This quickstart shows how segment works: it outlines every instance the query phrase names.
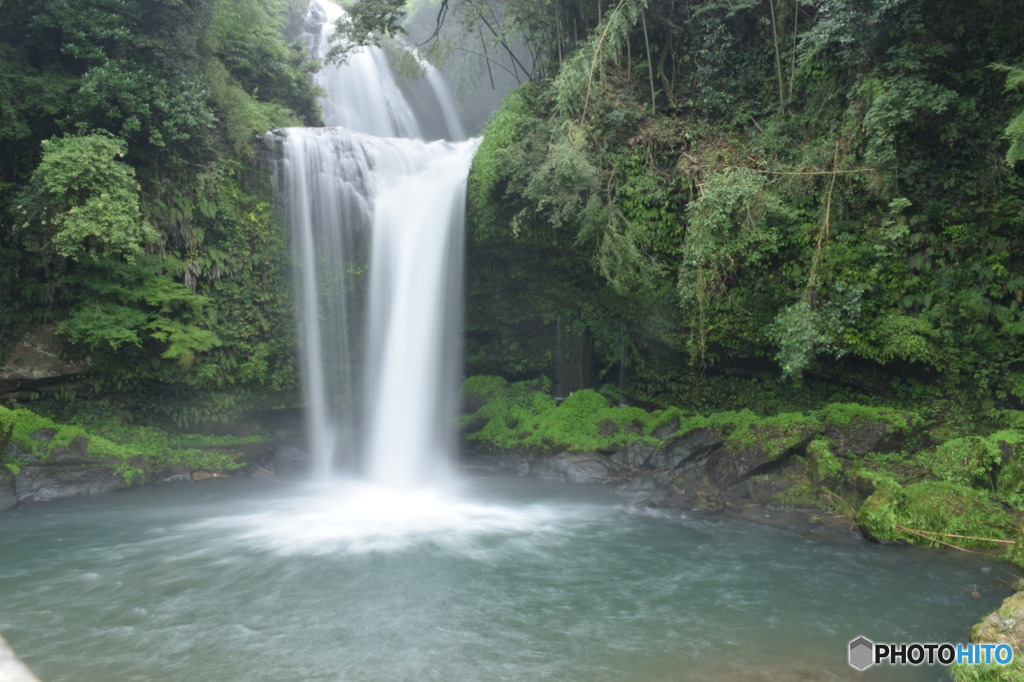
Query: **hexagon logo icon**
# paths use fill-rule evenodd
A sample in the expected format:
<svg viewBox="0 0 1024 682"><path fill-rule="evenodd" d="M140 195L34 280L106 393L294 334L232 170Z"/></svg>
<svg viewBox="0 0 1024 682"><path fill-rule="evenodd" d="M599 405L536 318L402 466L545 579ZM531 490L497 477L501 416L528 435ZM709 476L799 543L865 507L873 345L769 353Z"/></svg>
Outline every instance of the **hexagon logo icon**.
<svg viewBox="0 0 1024 682"><path fill-rule="evenodd" d="M862 671L873 665L873 652L874 646L873 642L862 636L861 636L849 642L849 665L858 670Z"/></svg>

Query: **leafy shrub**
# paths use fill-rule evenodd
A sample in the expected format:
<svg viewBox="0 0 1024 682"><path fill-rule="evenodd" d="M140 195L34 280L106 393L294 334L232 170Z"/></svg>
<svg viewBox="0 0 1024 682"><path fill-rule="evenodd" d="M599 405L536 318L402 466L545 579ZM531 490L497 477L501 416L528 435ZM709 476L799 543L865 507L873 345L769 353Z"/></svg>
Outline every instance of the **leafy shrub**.
<svg viewBox="0 0 1024 682"><path fill-rule="evenodd" d="M988 439L975 436L947 440L939 446L934 453L928 456L926 462L929 470L939 479L964 486L992 484L991 475L1001 461L1002 454L998 446Z"/></svg>
<svg viewBox="0 0 1024 682"><path fill-rule="evenodd" d="M81 136L68 136L42 141L43 156L22 198L22 220L19 230L33 249L56 256L78 260L89 253L120 255L130 260L142 253L145 247L157 238L156 230L143 219L139 199L140 186L132 167L120 161L128 150L125 141L99 133Z"/></svg>

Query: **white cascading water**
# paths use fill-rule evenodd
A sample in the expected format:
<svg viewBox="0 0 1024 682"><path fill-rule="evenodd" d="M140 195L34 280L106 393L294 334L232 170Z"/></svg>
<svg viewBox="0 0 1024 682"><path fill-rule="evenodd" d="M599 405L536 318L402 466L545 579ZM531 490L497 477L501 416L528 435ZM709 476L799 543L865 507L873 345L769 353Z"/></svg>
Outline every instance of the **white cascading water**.
<svg viewBox="0 0 1024 682"><path fill-rule="evenodd" d="M442 128L447 138L462 138L451 95L429 64L425 83L436 112L419 118L400 89L381 49L367 48L354 51L343 65L325 65L316 78L326 94L321 103L327 128L287 128L270 132L274 176L291 226L310 447L316 475L323 480L339 469L363 472L372 484L406 491L449 476L460 348L463 229L466 178L478 141L422 141L425 127ZM325 57L336 20L344 15L342 8L325 0L313 0L304 21L304 37L314 57Z"/></svg>

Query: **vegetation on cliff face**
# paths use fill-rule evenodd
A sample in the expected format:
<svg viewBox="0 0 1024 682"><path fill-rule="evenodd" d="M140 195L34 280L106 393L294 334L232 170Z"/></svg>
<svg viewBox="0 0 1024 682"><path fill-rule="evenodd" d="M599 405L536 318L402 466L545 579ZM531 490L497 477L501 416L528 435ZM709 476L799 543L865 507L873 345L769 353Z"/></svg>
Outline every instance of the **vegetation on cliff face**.
<svg viewBox="0 0 1024 682"><path fill-rule="evenodd" d="M996 417L992 409L1020 406L1024 396L1021 205L1024 194L1019 161L1023 11L1019 3L995 0L972 4L916 0L681 2L650 0L603 3L551 2L549 6L576 13L591 30L562 60L555 76L530 82L511 96L490 123L470 178L471 219L469 328L470 370L520 377L554 372L557 320L588 348L571 360L586 367L594 385L625 376L624 392L637 399L714 408L752 405L757 394L783 395L786 382L801 382L818 400L878 397L939 415L957 412L959 421ZM497 300L519 288L513 311Z"/></svg>
<svg viewBox="0 0 1024 682"><path fill-rule="evenodd" d="M813 407L826 401L875 398L976 422L993 417L993 408L1020 407L1024 390L1021 258L1022 22L1020 3L996 0L972 4L915 0L704 0L686 3L670 0L519 0L435 4L439 20L459 20L491 64L527 79L490 122L470 179L468 369L518 378L551 375L568 390L614 382L630 398L707 409ZM176 0L151 11L136 4L90 0L82 3L26 2L0 12L0 133L7 153L0 174L0 264L6 296L0 306L6 351L30 322L53 322L72 353L90 357L95 390L133 396L141 412L156 415L173 402L180 423L230 412L260 392L295 385L281 229L252 167L252 136L274 125L317 121L309 62L282 36L295 8L290 0ZM349 30L365 41L400 29L404 2L373 0L357 4Z"/></svg>
<svg viewBox="0 0 1024 682"><path fill-rule="evenodd" d="M270 389L287 390L295 385L284 232L272 209L268 190L255 167L254 137L274 126L317 122L315 92L304 50L283 38L297 3L286 0L175 0L153 4L88 0L72 3L31 0L0 9L0 136L5 150L0 176L0 300L0 356L9 352L30 323L54 324L70 355L89 358L92 392L118 399L144 419L174 420L180 424L228 416Z"/></svg>

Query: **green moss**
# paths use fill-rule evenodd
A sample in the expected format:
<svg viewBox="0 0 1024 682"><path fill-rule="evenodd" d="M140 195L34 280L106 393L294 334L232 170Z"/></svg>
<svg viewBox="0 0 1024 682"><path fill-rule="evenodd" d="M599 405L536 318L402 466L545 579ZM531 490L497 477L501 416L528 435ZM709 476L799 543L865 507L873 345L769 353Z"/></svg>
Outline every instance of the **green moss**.
<svg viewBox="0 0 1024 682"><path fill-rule="evenodd" d="M813 481L820 483L828 479L837 479L843 474L843 465L829 447L829 443L826 439L818 438L811 441L807 447L810 474Z"/></svg>
<svg viewBox="0 0 1024 682"><path fill-rule="evenodd" d="M735 450L757 447L765 450L771 459L777 459L809 439L820 430L821 425L816 415L800 413L784 413L768 417L757 418L738 424L725 440L726 447Z"/></svg>
<svg viewBox="0 0 1024 682"><path fill-rule="evenodd" d="M479 397L489 395L489 400L473 413L464 416L462 422L467 431L467 439L498 449L528 448L541 449L600 450L642 441L659 444L652 432L680 418L677 412L660 411L652 413L636 407L617 407L606 397L590 389L577 391L559 404L548 395L549 386L546 381L521 382L502 384L489 377L470 377L463 388L467 396Z"/></svg>
<svg viewBox="0 0 1024 682"><path fill-rule="evenodd" d="M1014 519L993 496L985 491L946 481L923 481L904 486L890 484L880 487L864 503L858 513L857 523L874 538L887 541L903 541L940 546L940 542L926 539L929 534L954 534L972 537L957 538L955 544L964 547L992 547L992 543L972 538L1008 539L1014 528ZM950 538L940 535L935 539L950 543ZM918 531L922 534L908 532L900 528Z"/></svg>
<svg viewBox="0 0 1024 682"><path fill-rule="evenodd" d="M894 431L905 432L909 431L913 422L918 418L912 413L886 408L846 402L847 403L831 403L819 411L819 417L824 424L842 427L849 427L861 424L872 424L883 423L889 425Z"/></svg>
<svg viewBox="0 0 1024 682"><path fill-rule="evenodd" d="M489 400L497 396L509 383L503 378L495 376L478 375L469 377L464 382L462 388L463 395L467 401L485 400Z"/></svg>
<svg viewBox="0 0 1024 682"><path fill-rule="evenodd" d="M832 404L811 412L790 412L764 417L748 409L690 416L675 408L647 412L636 407L615 407L610 399L592 390L578 391L559 404L550 398L547 381L509 383L493 377L475 377L467 381L466 394L487 401L464 419L468 439L495 449L524 449L545 452L561 449L599 451L641 442L657 447L684 435L707 429L720 434L725 446L734 452L759 447L773 461L792 455L797 466L769 476L757 490L766 503L790 506L811 506L853 516L870 535L882 540L938 545L950 539L942 533L1006 540L1013 536L1024 495L1024 432L1012 428L984 436L964 436L918 452L903 447L920 431L921 419L916 413L847 403ZM957 537L951 544L992 548L994 543ZM1008 558L1024 566L1024 550Z"/></svg>
<svg viewBox="0 0 1024 682"><path fill-rule="evenodd" d="M949 669L952 679L958 682L1018 682L1024 678L1024 660L1018 658L1015 653L1015 657L1009 665L987 664L954 664Z"/></svg>
<svg viewBox="0 0 1024 682"><path fill-rule="evenodd" d="M67 448L78 438L87 440L89 456L108 464L130 484L147 482L150 473L172 468L179 468L191 470L202 469L221 471L241 467L240 454L222 451L212 452L194 446L222 446L250 442L257 439L235 439L178 435L174 436L160 430L134 427L109 427L106 438L79 425L62 424L24 409L11 409L0 407L0 464L13 474L17 474L28 462L29 457L45 463L60 448ZM10 447L13 443L24 456L13 456Z"/></svg>
<svg viewBox="0 0 1024 682"><path fill-rule="evenodd" d="M47 418L25 409L11 409L0 407L0 430L7 433L7 443L18 445L19 449L45 462L57 448L66 448L77 438L89 438L90 434L84 428L74 425L60 425ZM122 446L102 438L91 438L90 443L90 452L95 456L102 459L119 459L131 456ZM4 464L19 466L26 462L11 458Z"/></svg>
<svg viewBox="0 0 1024 682"><path fill-rule="evenodd" d="M763 449L772 460L799 450L808 442L816 442L813 458L821 475L838 477L844 465L830 452L831 442L824 437L828 427L885 424L887 429L903 432L909 430L911 417L897 411L845 403L830 405L819 411L789 412L763 417L751 410L726 411L703 415L686 415L677 408L649 411L638 408L614 406L609 398L593 390L577 391L559 405L550 396L547 381L509 383L499 377L477 376L466 379L463 389L467 404L481 406L462 418L468 439L498 449L522 448L595 450L622 446L639 441L655 445L698 430L712 430L722 435L726 447L734 451L755 448Z"/></svg>
<svg viewBox="0 0 1024 682"><path fill-rule="evenodd" d="M951 677L959 682L1015 682L1024 678L1024 658L1021 654L1024 647L1024 624L1021 620L1022 608L1024 604L1024 593L1018 592L1007 598L995 612L988 614L972 628L971 642L990 644L1009 644L1014 652L1014 659L1006 666L994 664L953 665L950 669Z"/></svg>
<svg viewBox="0 0 1024 682"><path fill-rule="evenodd" d="M846 470L846 476L851 483L864 486L871 490L875 490L891 486L900 486L904 478L888 467L872 461L864 461L849 466Z"/></svg>

